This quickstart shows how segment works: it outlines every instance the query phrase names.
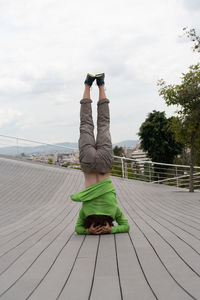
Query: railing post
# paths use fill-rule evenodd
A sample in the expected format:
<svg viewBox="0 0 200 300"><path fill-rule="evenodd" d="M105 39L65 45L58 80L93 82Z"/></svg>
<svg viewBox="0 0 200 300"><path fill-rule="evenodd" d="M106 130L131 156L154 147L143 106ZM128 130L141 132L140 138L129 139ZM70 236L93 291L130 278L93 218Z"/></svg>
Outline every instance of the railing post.
<svg viewBox="0 0 200 300"><path fill-rule="evenodd" d="M149 165L149 180L151 183L151 171L150 162Z"/></svg>
<svg viewBox="0 0 200 300"><path fill-rule="evenodd" d="M125 174L125 178L128 178L127 167L127 162L124 163Z"/></svg>
<svg viewBox="0 0 200 300"><path fill-rule="evenodd" d="M19 141L18 137L16 138L17 144L17 156L19 156Z"/></svg>
<svg viewBox="0 0 200 300"><path fill-rule="evenodd" d="M175 168L176 174L177 179L176 177L176 184L178 188L179 185L178 178L177 165Z"/></svg>
<svg viewBox="0 0 200 300"><path fill-rule="evenodd" d="M122 176L124 179L124 166L123 157L121 157L122 171Z"/></svg>

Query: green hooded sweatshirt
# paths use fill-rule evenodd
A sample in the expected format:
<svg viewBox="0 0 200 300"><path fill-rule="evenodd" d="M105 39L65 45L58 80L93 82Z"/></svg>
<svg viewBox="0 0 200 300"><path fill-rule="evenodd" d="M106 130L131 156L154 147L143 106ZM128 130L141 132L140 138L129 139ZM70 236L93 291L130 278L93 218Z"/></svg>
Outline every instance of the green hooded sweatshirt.
<svg viewBox="0 0 200 300"><path fill-rule="evenodd" d="M115 190L111 180L109 177L97 183L92 185L77 193L70 196L73 201L82 202L82 207L80 210L78 219L76 224L75 231L79 234L89 234L89 230L83 227L84 221L89 215L107 215L112 217L118 224L118 226L112 226L112 233L124 232L128 232L130 228L128 222L117 203Z"/></svg>

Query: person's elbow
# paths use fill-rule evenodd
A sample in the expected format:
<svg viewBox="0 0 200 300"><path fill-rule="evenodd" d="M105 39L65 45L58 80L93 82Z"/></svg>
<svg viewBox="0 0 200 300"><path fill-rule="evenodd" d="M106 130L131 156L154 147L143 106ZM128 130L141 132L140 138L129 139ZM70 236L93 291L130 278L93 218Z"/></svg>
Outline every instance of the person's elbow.
<svg viewBox="0 0 200 300"><path fill-rule="evenodd" d="M81 232L83 231L80 227L76 226L75 228L75 232L80 235L80 234L84 234Z"/></svg>
<svg viewBox="0 0 200 300"><path fill-rule="evenodd" d="M129 232L130 230L130 226L127 220L124 222L122 222L123 228L124 228L124 232Z"/></svg>
<svg viewBox="0 0 200 300"><path fill-rule="evenodd" d="M88 229L83 228L85 227L76 226L75 228L75 232L79 235L80 235L83 234L81 235L89 234L89 233Z"/></svg>
<svg viewBox="0 0 200 300"><path fill-rule="evenodd" d="M127 229L126 227L127 231L125 232L129 232L130 230L130 226L131 225L127 224Z"/></svg>
<svg viewBox="0 0 200 300"><path fill-rule="evenodd" d="M124 224L124 232L127 232L127 234L130 230L130 225L127 223L128 224Z"/></svg>

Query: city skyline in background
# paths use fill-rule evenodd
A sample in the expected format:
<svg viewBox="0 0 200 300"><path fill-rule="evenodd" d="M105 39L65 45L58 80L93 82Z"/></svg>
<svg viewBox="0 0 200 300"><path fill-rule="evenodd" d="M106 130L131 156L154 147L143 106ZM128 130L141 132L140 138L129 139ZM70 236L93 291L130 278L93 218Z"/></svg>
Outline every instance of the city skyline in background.
<svg viewBox="0 0 200 300"><path fill-rule="evenodd" d="M0 8L1 36L0 65L0 134L19 137L51 143L64 142L77 142L79 135L79 112L84 80L87 72L95 73L106 72L106 91L110 102L112 142L116 143L125 140L138 140L137 133L141 124L152 110L166 111L167 116L174 114L176 107L167 107L158 93L157 81L161 78L165 79L167 83L178 83L182 72L187 72L189 66L198 62L200 56L192 51L192 44L183 34L183 27L198 28L200 16L200 3L196 0L159 1L155 0L149 2L144 0L140 1L103 1L95 3L90 0L73 2L67 1L31 1L20 0L14 1L1 1ZM98 97L98 90L95 85L91 91L93 103L94 122L96 123L96 104Z"/></svg>

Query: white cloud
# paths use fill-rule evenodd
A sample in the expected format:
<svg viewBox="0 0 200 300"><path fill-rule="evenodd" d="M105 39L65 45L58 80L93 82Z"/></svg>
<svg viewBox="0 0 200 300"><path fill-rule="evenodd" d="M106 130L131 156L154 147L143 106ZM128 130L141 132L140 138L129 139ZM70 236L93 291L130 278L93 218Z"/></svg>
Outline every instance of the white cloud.
<svg viewBox="0 0 200 300"><path fill-rule="evenodd" d="M8 95L12 95L21 94L29 92L31 87L25 82L19 78L13 77L11 77L1 76L0 81L0 93L1 95L5 94Z"/></svg>
<svg viewBox="0 0 200 300"><path fill-rule="evenodd" d="M112 130L113 142L128 138L137 138L136 134L147 113L155 109L166 110L169 116L174 109L167 108L163 101L158 95L157 80L162 77L169 82L177 82L182 72L186 71L189 65L198 62L199 56L191 51L191 44L185 37L181 38L182 28L186 26L195 27L199 22L200 13L196 9L195 14L193 8L199 3L181 0L174 1L144 0L103 0L99 2L88 0L84 1L54 0L9 0L0 2L0 31L1 37L0 60L0 102L4 109L11 109L22 113L19 121L8 126L4 123L3 130L8 134L43 140L63 140L74 141L78 140L79 103L82 93L84 78L87 72L95 73L106 72L106 84L108 96L111 100ZM92 91L94 118L96 120L96 111L95 104L99 94L95 86Z"/></svg>
<svg viewBox="0 0 200 300"><path fill-rule="evenodd" d="M199 11L200 9L200 4L199 0L189 0L191 1L185 0L181 0L182 4L184 5L186 9L193 11L191 12Z"/></svg>
<svg viewBox="0 0 200 300"><path fill-rule="evenodd" d="M11 108L6 108L4 109L0 109L0 128L11 123L18 121L21 116L22 116L22 113L19 111L15 110Z"/></svg>

